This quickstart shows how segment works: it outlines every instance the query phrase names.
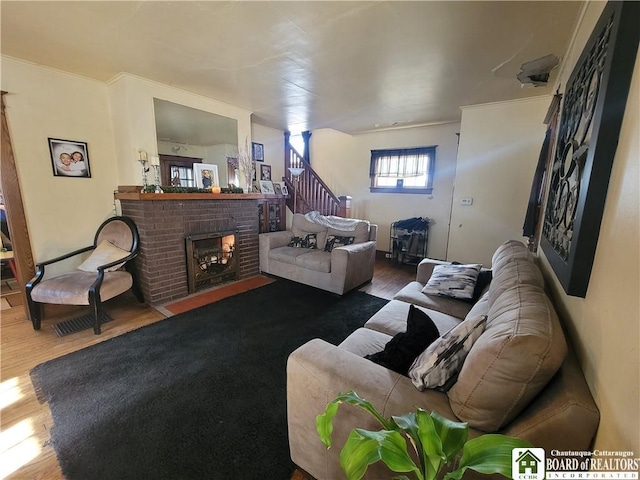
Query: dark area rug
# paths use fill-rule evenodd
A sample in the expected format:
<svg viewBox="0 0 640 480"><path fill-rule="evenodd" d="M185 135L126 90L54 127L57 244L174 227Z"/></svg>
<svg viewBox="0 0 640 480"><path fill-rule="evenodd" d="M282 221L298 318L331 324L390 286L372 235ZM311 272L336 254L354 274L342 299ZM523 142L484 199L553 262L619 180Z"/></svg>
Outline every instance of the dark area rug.
<svg viewBox="0 0 640 480"><path fill-rule="evenodd" d="M295 468L289 457L286 415L286 359L291 352L312 338L322 338L336 345L365 322L388 301L359 292L352 292L342 297L284 280L279 281L167 319L37 366L30 373L40 401L48 402L53 417L52 442L65 477L70 480L125 479L194 479L289 480Z"/></svg>

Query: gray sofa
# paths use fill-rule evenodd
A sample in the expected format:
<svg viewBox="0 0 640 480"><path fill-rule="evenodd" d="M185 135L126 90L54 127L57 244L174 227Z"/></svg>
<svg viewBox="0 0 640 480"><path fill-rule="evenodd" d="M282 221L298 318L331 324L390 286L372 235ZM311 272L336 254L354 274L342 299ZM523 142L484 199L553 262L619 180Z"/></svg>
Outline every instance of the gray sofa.
<svg viewBox="0 0 640 480"><path fill-rule="evenodd" d="M346 229L333 228L309 221L303 214L294 214L290 230L259 234L260 271L305 284L341 295L350 290L371 280L374 272L376 246L377 226L363 220L352 220L353 225ZM335 236L353 238L353 244L337 246L330 251L325 251L325 245ZM289 246L293 238L305 239L309 235L314 236L315 249Z"/></svg>
<svg viewBox="0 0 640 480"><path fill-rule="evenodd" d="M419 263L416 280L405 287L361 328L354 332L338 346L314 338L289 355L287 368L287 393L288 423L291 459L301 468L319 480L345 478L339 464L339 453L352 428L379 429L379 424L359 409L343 404L334 420L334 447L327 450L319 440L315 428L315 418L338 393L353 390L376 406L387 417L414 411L416 407L437 412L453 420L469 422L471 438L490 431L518 437L547 450L589 450L599 422L599 413L576 359L568 345L554 308L544 291L544 281L532 255L521 242L510 241L500 246L492 257L492 281L475 304L446 297L421 293L435 265L444 263L427 259ZM416 305L432 319L441 335L462 322L486 315L486 328L472 346L452 387L445 392L430 388L420 392L408 378L362 357L382 350L393 335L406 330L406 319L411 304ZM389 479L394 476L380 463L371 467L365 478ZM464 477L473 478L474 471Z"/></svg>

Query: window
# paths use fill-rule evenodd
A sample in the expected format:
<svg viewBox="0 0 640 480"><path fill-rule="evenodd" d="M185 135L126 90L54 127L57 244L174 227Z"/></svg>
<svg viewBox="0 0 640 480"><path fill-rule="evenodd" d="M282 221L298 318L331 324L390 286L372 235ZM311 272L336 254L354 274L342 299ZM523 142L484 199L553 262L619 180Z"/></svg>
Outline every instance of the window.
<svg viewBox="0 0 640 480"><path fill-rule="evenodd" d="M370 192L415 193L432 193L436 146L404 149L371 150L371 157L370 172L371 182Z"/></svg>

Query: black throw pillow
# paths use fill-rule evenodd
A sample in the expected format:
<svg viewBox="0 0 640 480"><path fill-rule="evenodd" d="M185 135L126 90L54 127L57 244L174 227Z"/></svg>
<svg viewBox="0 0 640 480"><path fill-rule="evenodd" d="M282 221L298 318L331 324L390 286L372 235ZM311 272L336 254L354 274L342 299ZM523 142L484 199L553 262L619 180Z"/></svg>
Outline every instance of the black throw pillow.
<svg viewBox="0 0 640 480"><path fill-rule="evenodd" d="M386 345L384 350L374 354L366 355L365 358L403 375L408 377L408 371L415 359L433 342L440 337L438 329L428 315L411 304L407 320L407 330L394 336Z"/></svg>

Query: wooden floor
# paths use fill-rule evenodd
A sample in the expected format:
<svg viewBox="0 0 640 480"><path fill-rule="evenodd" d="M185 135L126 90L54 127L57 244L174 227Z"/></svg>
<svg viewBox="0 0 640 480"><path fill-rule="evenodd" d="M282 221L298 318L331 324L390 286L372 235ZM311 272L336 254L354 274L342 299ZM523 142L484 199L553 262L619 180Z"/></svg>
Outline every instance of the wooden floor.
<svg viewBox="0 0 640 480"><path fill-rule="evenodd" d="M47 405L38 403L29 376L29 371L40 363L100 342L165 318L160 311L138 302L132 294L128 293L107 302L104 309L114 320L103 326L102 335L94 335L91 329L60 338L56 335L50 324L79 315L77 310L67 308L47 311L40 331L34 332L21 304L1 309L0 320L0 477L15 480L32 479L55 480L63 478L50 442L51 416ZM415 278L415 266L396 265L383 258L378 258L373 281L360 289L366 293L389 299L400 289ZM301 472L295 472L293 479L302 480L306 478ZM2 291L7 294L8 285L2 282Z"/></svg>

